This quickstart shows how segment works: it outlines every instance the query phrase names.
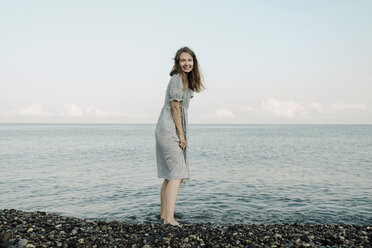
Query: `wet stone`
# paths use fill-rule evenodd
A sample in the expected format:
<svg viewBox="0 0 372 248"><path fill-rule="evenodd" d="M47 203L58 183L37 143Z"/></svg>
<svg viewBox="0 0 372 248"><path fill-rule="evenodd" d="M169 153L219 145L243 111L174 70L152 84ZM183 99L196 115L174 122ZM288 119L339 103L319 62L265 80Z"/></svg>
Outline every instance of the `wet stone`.
<svg viewBox="0 0 372 248"><path fill-rule="evenodd" d="M18 247L21 248L25 247L27 245L28 241L27 239L20 239L18 242Z"/></svg>
<svg viewBox="0 0 372 248"><path fill-rule="evenodd" d="M0 247L61 247L65 248L74 247L131 247L138 248L163 247L245 247L371 247L370 240L372 236L372 226L345 224L327 224L319 225L306 223L302 224L295 223L291 224L255 224L216 225L209 223L203 223L193 224L183 223L182 228L160 223L126 223L117 221L111 222L88 220L73 217L63 216L51 213L35 211L30 212L13 209L2 209L0 213Z"/></svg>

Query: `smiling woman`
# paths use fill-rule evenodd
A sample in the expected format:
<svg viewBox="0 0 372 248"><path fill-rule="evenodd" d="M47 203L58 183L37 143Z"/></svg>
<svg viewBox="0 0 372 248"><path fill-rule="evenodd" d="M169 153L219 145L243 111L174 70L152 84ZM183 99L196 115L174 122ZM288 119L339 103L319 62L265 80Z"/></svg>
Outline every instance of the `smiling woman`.
<svg viewBox="0 0 372 248"><path fill-rule="evenodd" d="M180 55L180 65L182 69L185 73L189 73L193 68L193 58L190 54L186 52L182 52Z"/></svg>
<svg viewBox="0 0 372 248"><path fill-rule="evenodd" d="M171 78L166 91L166 96L164 105L159 116L155 132L156 144L157 172L159 178L165 178L161 190L161 217L164 221L164 224L168 224L181 226L174 218L174 208L179 186L182 182L185 186L190 180L188 161L187 141L188 119L187 111L189 106L189 102L195 92L199 92L203 86L201 82L197 59L193 51L187 47L183 47L177 51L174 61L174 66L170 73Z"/></svg>

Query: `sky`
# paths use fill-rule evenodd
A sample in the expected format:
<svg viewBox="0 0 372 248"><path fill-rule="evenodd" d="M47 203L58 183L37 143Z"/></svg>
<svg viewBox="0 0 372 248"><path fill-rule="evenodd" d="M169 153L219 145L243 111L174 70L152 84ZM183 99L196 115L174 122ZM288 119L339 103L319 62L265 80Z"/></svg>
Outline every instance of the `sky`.
<svg viewBox="0 0 372 248"><path fill-rule="evenodd" d="M173 57L179 48L187 46L193 50L197 57L206 90L195 94L191 100L188 112L189 124L372 124L372 1L363 0L261 1L219 1L161 1L80 1L40 1L0 0L0 123L156 123L165 99L165 91L170 79L169 73L173 65Z"/></svg>

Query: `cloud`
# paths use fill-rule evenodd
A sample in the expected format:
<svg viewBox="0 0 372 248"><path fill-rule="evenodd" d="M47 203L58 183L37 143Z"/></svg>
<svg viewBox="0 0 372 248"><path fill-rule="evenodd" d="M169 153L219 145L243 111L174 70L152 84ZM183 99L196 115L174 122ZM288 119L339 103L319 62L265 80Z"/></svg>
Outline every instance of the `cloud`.
<svg viewBox="0 0 372 248"><path fill-rule="evenodd" d="M84 109L79 106L75 104L68 104L64 105L64 111L59 112L59 115L64 116L74 116L78 117L83 116L107 117L118 117L122 116L129 117L134 117L129 114L123 114L119 111L105 111L100 109L96 106L90 106Z"/></svg>
<svg viewBox="0 0 372 248"><path fill-rule="evenodd" d="M303 105L300 104L293 101L280 101L269 97L267 101L262 101L261 104L262 107L265 112L269 112L272 113L277 116L292 117L293 117L297 114L302 114L302 116L305 112L305 109Z"/></svg>
<svg viewBox="0 0 372 248"><path fill-rule="evenodd" d="M14 110L8 112L4 114L8 116L14 115L33 116L49 116L53 115L52 113L44 112L40 104L32 104L22 108L18 108Z"/></svg>
<svg viewBox="0 0 372 248"><path fill-rule="evenodd" d="M229 117L227 118L232 117L234 117L234 114L227 108L221 108L216 111L216 116L220 118L224 118Z"/></svg>
<svg viewBox="0 0 372 248"><path fill-rule="evenodd" d="M208 114L204 116L207 118L230 118L235 116L234 113L227 108L225 107L223 107L218 109L212 114Z"/></svg>
<svg viewBox="0 0 372 248"><path fill-rule="evenodd" d="M87 108L86 109L86 114L90 115L106 117L104 116L120 116L122 115L120 111L106 111L106 112L99 109L95 106L91 106Z"/></svg>
<svg viewBox="0 0 372 248"><path fill-rule="evenodd" d="M135 114L127 113L123 113L119 111L105 111L100 109L96 106L90 106L86 108L83 108L78 105L74 104L67 104L63 105L63 109L55 112L45 112L40 104L33 104L7 112L4 111L0 111L0 116L44 116L77 117L82 117L86 116L95 117L114 117L137 118L147 118L150 116L145 113L133 113Z"/></svg>
<svg viewBox="0 0 372 248"><path fill-rule="evenodd" d="M310 102L312 103L308 103L308 107L311 109L313 109L318 112L320 113L323 112L323 111L320 104L316 102Z"/></svg>
<svg viewBox="0 0 372 248"><path fill-rule="evenodd" d="M298 113L303 115L310 111L315 111L320 113L324 112L319 102L310 102L305 106L299 103L292 101L280 101L273 98L268 98L267 101L262 101L260 107L256 107L248 105L241 105L236 107L236 111L247 112L265 113L269 112L274 114L277 116L281 116L292 117Z"/></svg>
<svg viewBox="0 0 372 248"><path fill-rule="evenodd" d="M352 109L359 110L365 110L367 109L366 105L362 103L354 104L337 103L334 103L331 107L332 110L354 110Z"/></svg>
<svg viewBox="0 0 372 248"><path fill-rule="evenodd" d="M65 110L64 112L60 112L60 115L65 116L81 116L83 115L83 111L78 105L74 104L66 104L65 106L64 104Z"/></svg>
<svg viewBox="0 0 372 248"><path fill-rule="evenodd" d="M65 110L61 112L59 112L59 115L64 116L75 116L79 117L83 116L98 117L116 117L135 118L149 118L150 116L146 113L129 113L117 111L116 110L106 111L102 110L96 106L92 105L86 108L83 108L75 104L68 104L64 105Z"/></svg>

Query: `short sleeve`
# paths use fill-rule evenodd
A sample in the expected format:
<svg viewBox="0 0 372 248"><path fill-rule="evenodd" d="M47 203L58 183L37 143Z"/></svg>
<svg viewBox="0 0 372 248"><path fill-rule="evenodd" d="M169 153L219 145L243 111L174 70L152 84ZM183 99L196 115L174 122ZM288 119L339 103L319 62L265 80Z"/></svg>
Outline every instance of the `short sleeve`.
<svg viewBox="0 0 372 248"><path fill-rule="evenodd" d="M184 88L183 84L182 79L179 75L175 74L174 74L171 79L170 92L170 101L174 101L174 100L178 101L182 101L183 100Z"/></svg>

